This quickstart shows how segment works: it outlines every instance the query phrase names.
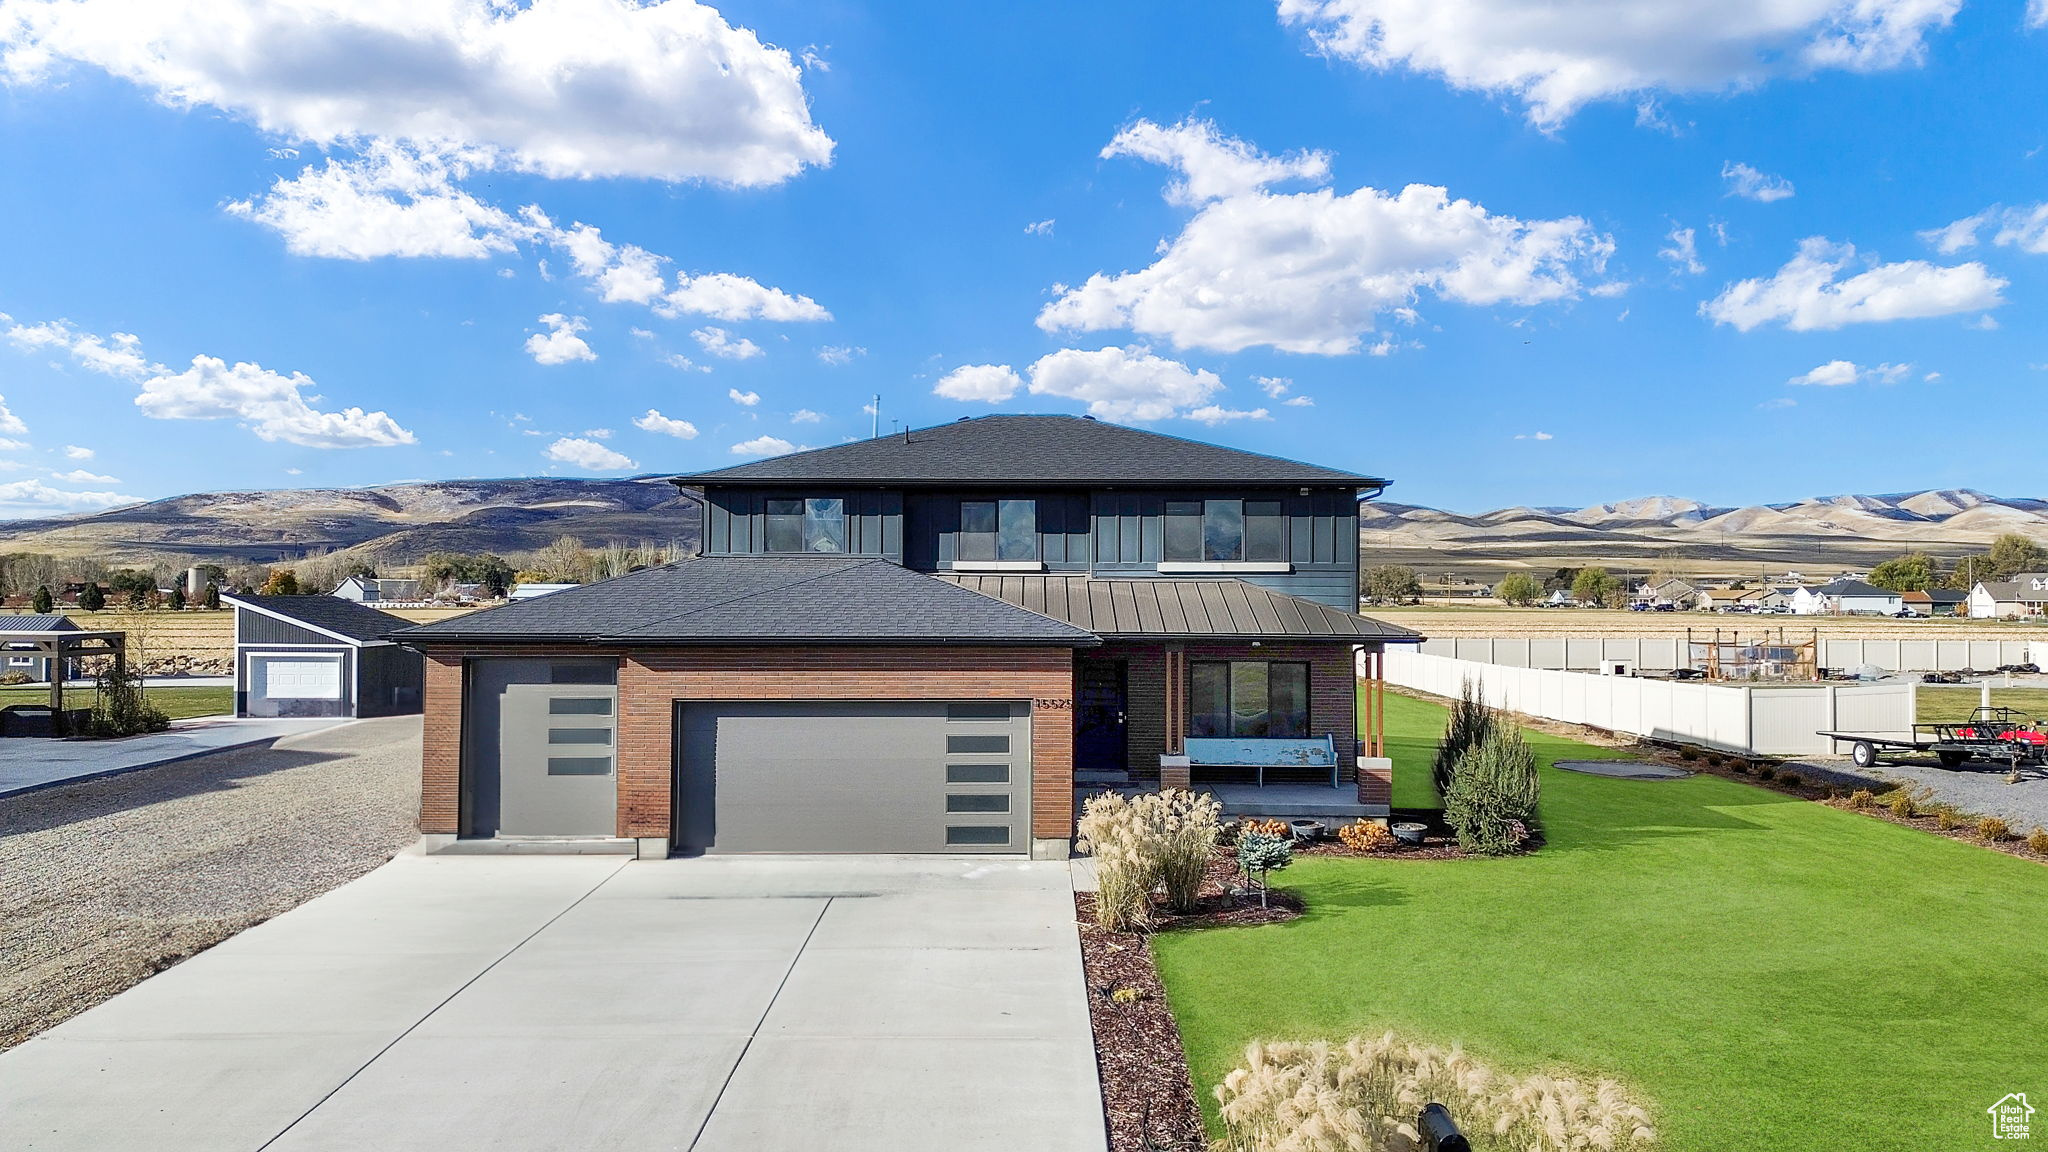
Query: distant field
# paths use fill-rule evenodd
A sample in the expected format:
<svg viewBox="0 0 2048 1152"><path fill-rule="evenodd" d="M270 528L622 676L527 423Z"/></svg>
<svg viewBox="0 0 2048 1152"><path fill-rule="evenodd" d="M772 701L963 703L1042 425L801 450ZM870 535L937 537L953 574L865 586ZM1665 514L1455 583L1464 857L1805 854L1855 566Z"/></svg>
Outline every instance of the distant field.
<svg viewBox="0 0 2048 1152"><path fill-rule="evenodd" d="M1946 687L1921 685L1917 699L1918 722L1923 723L1953 722L1966 719L1981 702L1980 690L1975 687ZM1993 687L1991 695L1991 705L2014 708L2032 718L2048 719L2048 687Z"/></svg>
<svg viewBox="0 0 2048 1152"><path fill-rule="evenodd" d="M1658 613L1589 609L1514 608L1499 606L1426 607L1367 607L1362 611L1370 617L1411 628L1430 636L1528 636L1532 635L1657 636L1710 633L1717 629L1746 636L1777 635L1811 637L1817 630L1822 636L1900 638L1937 636L1946 637L2048 639L2048 625L1961 618L1898 619L1870 616L1839 617L1689 612Z"/></svg>
<svg viewBox="0 0 2048 1152"><path fill-rule="evenodd" d="M95 613L67 607L62 611L83 629L98 631L122 631L128 633L131 653L141 651L142 658L152 662L179 658L218 666L200 670L228 673L233 651L233 613L229 610L158 610L138 612L122 609L110 609ZM473 612L474 607L391 609L388 613L410 623L429 623Z"/></svg>

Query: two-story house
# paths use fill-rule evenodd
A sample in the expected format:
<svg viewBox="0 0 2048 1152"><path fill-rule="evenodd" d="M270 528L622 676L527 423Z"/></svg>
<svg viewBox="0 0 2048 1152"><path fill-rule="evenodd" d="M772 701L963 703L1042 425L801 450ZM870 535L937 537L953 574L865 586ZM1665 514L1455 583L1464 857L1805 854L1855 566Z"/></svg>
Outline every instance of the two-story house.
<svg viewBox="0 0 2048 1152"><path fill-rule="evenodd" d="M1361 725L1359 668L1371 683L1383 645L1420 641L1415 633L1357 615L1357 503L1386 486L1376 478L1070 416L995 415L675 478L704 505L699 557L396 634L428 655L422 831L438 837L616 837L643 852L998 852L1064 857L1073 832L1076 781L1187 786L1209 763L1242 765L1278 748L1282 765L1318 745L1335 753L1314 775L1382 814L1389 784L1373 690Z"/></svg>

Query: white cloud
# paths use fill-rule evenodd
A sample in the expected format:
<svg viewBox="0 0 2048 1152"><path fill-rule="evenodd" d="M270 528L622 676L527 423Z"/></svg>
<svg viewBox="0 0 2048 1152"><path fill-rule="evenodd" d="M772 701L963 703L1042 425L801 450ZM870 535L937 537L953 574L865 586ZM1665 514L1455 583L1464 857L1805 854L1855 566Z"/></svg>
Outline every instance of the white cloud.
<svg viewBox="0 0 2048 1152"><path fill-rule="evenodd" d="M670 353L661 357L661 362L679 371L695 371L708 373L711 369L707 366L699 366L687 357L678 353Z"/></svg>
<svg viewBox="0 0 2048 1152"><path fill-rule="evenodd" d="M416 438L384 412L351 407L333 413L314 409L316 384L300 372L285 376L252 363L239 362L230 367L221 359L197 354L183 373L147 359L136 336L117 332L109 340L78 330L64 320L34 325L14 325L5 332L8 340L23 350L61 349L82 367L99 374L134 381L141 386L134 403L148 416L159 419L237 419L262 439L319 448L381 447L416 443ZM64 454L74 460L92 459L91 450L67 444ZM0 314L0 324L12 321Z"/></svg>
<svg viewBox="0 0 2048 1152"><path fill-rule="evenodd" d="M261 439L317 448L385 447L417 443L415 436L383 412L350 407L337 412L321 412L311 407L307 392L316 386L310 378L296 372L287 376L244 361L230 366L220 359L198 354L184 372L172 374L165 370L145 381L134 403L148 416L158 419L238 419Z"/></svg>
<svg viewBox="0 0 2048 1152"><path fill-rule="evenodd" d="M1182 413L1185 418L1213 426L1239 420L1269 420L1270 415L1267 409L1263 407L1249 410L1234 410L1211 404Z"/></svg>
<svg viewBox="0 0 2048 1152"><path fill-rule="evenodd" d="M1745 163L1729 162L1724 164L1721 174L1726 188L1724 194L1768 203L1792 197L1795 193L1794 185L1784 178L1763 172Z"/></svg>
<svg viewBox="0 0 2048 1152"><path fill-rule="evenodd" d="M688 421L669 418L651 407L643 416L636 418L633 422L636 427L651 433L667 435L686 440L693 439L698 435L698 429Z"/></svg>
<svg viewBox="0 0 2048 1152"><path fill-rule="evenodd" d="M733 338L725 329L713 326L692 330L691 335L706 353L723 359L742 360L754 358L765 354L760 347L747 338Z"/></svg>
<svg viewBox="0 0 2048 1152"><path fill-rule="evenodd" d="M1279 0L1282 22L1304 27L1314 47L1327 55L1383 71L1399 67L1440 77L1454 87L1514 97L1524 103L1530 123L1553 129L1589 102L1659 92L1713 92L1757 86L1772 77L1831 69L1870 72L1920 63L1928 34L1947 26L1962 0L1723 0L1707 18L1695 0L1635 0L1624 7L1596 0L1533 4L1518 0Z"/></svg>
<svg viewBox="0 0 2048 1152"><path fill-rule="evenodd" d="M1025 384L1015 370L1008 365L964 365L955 369L940 380L933 390L934 394L950 399L965 402L1000 403L1009 399Z"/></svg>
<svg viewBox="0 0 2048 1152"><path fill-rule="evenodd" d="M1254 379L1267 397L1276 399L1286 396L1291 390L1292 383L1291 379L1282 377L1270 377L1261 376Z"/></svg>
<svg viewBox="0 0 2048 1152"><path fill-rule="evenodd" d="M1756 407L1763 410L1779 410L1797 406L1797 401L1789 397L1777 397L1760 402Z"/></svg>
<svg viewBox="0 0 2048 1152"><path fill-rule="evenodd" d="M34 446L26 441L7 438L0 438L0 451L14 451L30 449Z"/></svg>
<svg viewBox="0 0 2048 1152"><path fill-rule="evenodd" d="M2048 202L2029 206L2011 207L1996 204L1974 215L1957 220L1941 228L1921 232L1918 236L1946 255L1973 247L1979 242L1979 233L1987 227L1994 227L1990 242L1999 247L2012 247L2031 254L2048 254Z"/></svg>
<svg viewBox="0 0 2048 1152"><path fill-rule="evenodd" d="M1547 432L1541 431L1524 434L1516 434L1513 439L1520 440L1548 441L1554 439L1553 435Z"/></svg>
<svg viewBox="0 0 2048 1152"><path fill-rule="evenodd" d="M490 0L411 0L405 3L317 0L10 0L0 34L0 74L16 86L55 81L67 62L96 67L135 84L172 107L210 106L285 140L334 147L371 139L474 148L496 166L560 178L631 177L741 185L773 185L831 159L832 141L812 121L796 64L784 50L763 45L751 30L731 27L714 9L684 0L645 4L624 0L542 0L529 6Z"/></svg>
<svg viewBox="0 0 2048 1152"><path fill-rule="evenodd" d="M1819 236L1801 241L1796 255L1771 277L1741 281L1728 287L1716 298L1701 305L1702 315L1745 332L1775 321L1794 331L1834 329L1849 324L1932 317L1990 309L2004 304L2001 292L2008 282L1989 273L1981 263L1941 266L1918 260L1887 264L1873 263L1865 271L1842 277L1855 261L1855 249L1850 244L1833 244Z"/></svg>
<svg viewBox="0 0 2048 1152"><path fill-rule="evenodd" d="M62 513L99 510L140 502L131 497L108 491L69 491L53 488L37 480L22 480L0 484L0 508L33 513Z"/></svg>
<svg viewBox="0 0 2048 1152"><path fill-rule="evenodd" d="M1025 234L1039 236L1052 236L1055 225L1055 219L1049 218L1026 224L1024 230Z"/></svg>
<svg viewBox="0 0 2048 1152"><path fill-rule="evenodd" d="M1671 264L1676 271L1687 274L1696 275L1705 272L1705 267L1698 257L1696 243L1696 233L1693 228L1674 227L1667 237L1667 246L1658 250L1658 256Z"/></svg>
<svg viewBox="0 0 2048 1152"><path fill-rule="evenodd" d="M545 459L575 466L590 471L616 471L636 468L638 464L630 458L593 440L567 437L555 440L544 452Z"/></svg>
<svg viewBox="0 0 2048 1152"><path fill-rule="evenodd" d="M1447 300L1476 305L1541 303L1572 298L1579 292L1578 271L1600 269L1613 244L1579 218L1529 221L1494 214L1467 200L1451 200L1444 188L1414 184L1394 194L1367 187L1340 196L1328 188L1288 194L1264 192L1256 182L1271 178L1311 178L1322 166L1300 156L1275 161L1231 140L1218 157L1186 142L1212 138L1213 126L1184 124L1158 132L1181 146L1147 148L1183 173L1169 193L1189 199L1211 196L1148 268L1111 275L1096 273L1078 288L1062 288L1036 321L1046 331L1093 331L1118 328L1167 339L1177 347L1233 352L1261 344L1292 352L1334 355L1356 352L1383 312L1401 314L1424 288Z"/></svg>
<svg viewBox="0 0 2048 1152"><path fill-rule="evenodd" d="M761 399L757 392L744 391L734 388L728 390L728 396L731 401L744 407L753 407L758 405Z"/></svg>
<svg viewBox="0 0 2048 1152"><path fill-rule="evenodd" d="M29 430L26 424L7 406L4 397L0 397L0 433L16 436L27 435Z"/></svg>
<svg viewBox="0 0 2048 1152"><path fill-rule="evenodd" d="M525 231L504 211L483 203L455 184L479 166L476 154L440 154L390 142L373 141L359 160L327 159L322 167L307 166L296 177L278 179L266 194L227 204L228 213L269 227L282 236L289 251L304 256L360 260L388 257L480 258L513 250Z"/></svg>
<svg viewBox="0 0 2048 1152"><path fill-rule="evenodd" d="M769 456L785 454L797 450L797 446L786 440L768 435L763 435L753 439L732 445L729 450L733 455L758 456Z"/></svg>
<svg viewBox="0 0 2048 1152"><path fill-rule="evenodd" d="M823 419L822 414L808 409L798 409L790 415L790 423L807 423L812 424L821 423Z"/></svg>
<svg viewBox="0 0 2048 1152"><path fill-rule="evenodd" d="M823 346L818 349L816 355L820 362L833 366L839 366L850 362L854 359L866 355L867 350L860 346Z"/></svg>
<svg viewBox="0 0 2048 1152"><path fill-rule="evenodd" d="M1329 155L1322 152L1299 152L1283 157L1267 156L1245 141L1223 135L1213 122L1189 118L1169 127L1141 119L1122 130L1100 152L1100 158L1133 157L1164 166L1181 174L1164 190L1168 202L1191 206L1249 195L1276 183L1297 181L1325 184L1329 176Z"/></svg>
<svg viewBox="0 0 2048 1152"><path fill-rule="evenodd" d="M69 483L81 484L85 483L120 484L120 480L114 477L92 473L84 469L76 469L68 472L51 472L51 478Z"/></svg>
<svg viewBox="0 0 2048 1152"><path fill-rule="evenodd" d="M551 313L539 317L538 322L548 328L548 332L532 334L524 343L525 350L538 364L550 366L579 361L594 361L598 356L578 333L588 330L588 322L581 316L572 317L559 313Z"/></svg>
<svg viewBox="0 0 2048 1152"><path fill-rule="evenodd" d="M2039 28L2048 27L2048 0L2029 0L2026 12L2026 25L2030 28Z"/></svg>
<svg viewBox="0 0 2048 1152"><path fill-rule="evenodd" d="M1790 386L1842 387L1859 383L1895 384L1910 372L1912 366L1908 364L1883 363L1867 368L1850 361L1837 359L1818 366L1808 372L1787 381Z"/></svg>
<svg viewBox="0 0 2048 1152"><path fill-rule="evenodd" d="M1188 414L1193 409L1222 411L1209 404L1212 396L1224 387L1213 371L1193 370L1181 362L1154 356L1145 346L1111 347L1090 351L1062 349L1039 359L1030 369L1029 391L1035 395L1050 395L1086 402L1088 413L1104 419L1119 421L1155 421Z"/></svg>
<svg viewBox="0 0 2048 1152"><path fill-rule="evenodd" d="M613 430L608 428L595 428L584 431L583 435L590 438L600 440L606 440L612 437L614 434Z"/></svg>
<svg viewBox="0 0 2048 1152"><path fill-rule="evenodd" d="M1283 401L1285 406L1302 407L1314 406L1315 401L1311 397L1304 395L1294 395Z"/></svg>

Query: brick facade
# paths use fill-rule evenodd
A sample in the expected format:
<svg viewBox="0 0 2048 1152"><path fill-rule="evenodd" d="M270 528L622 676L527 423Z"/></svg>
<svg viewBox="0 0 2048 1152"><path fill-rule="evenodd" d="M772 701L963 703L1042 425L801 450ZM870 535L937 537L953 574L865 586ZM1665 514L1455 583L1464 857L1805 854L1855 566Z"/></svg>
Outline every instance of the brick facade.
<svg viewBox="0 0 2048 1152"><path fill-rule="evenodd" d="M675 701L744 700L895 700L1032 699L1032 836L1042 839L1067 839L1072 830L1072 651L1065 648L778 647L645 649L625 651L565 647L480 649L467 655L619 656L617 750L618 836L669 837L673 788L673 725ZM459 831L463 654L435 652L428 659L421 829L431 834Z"/></svg>
<svg viewBox="0 0 2048 1152"><path fill-rule="evenodd" d="M1218 660L1256 660L1310 664L1310 701L1309 730L1312 735L1334 734L1342 779L1351 779L1357 736L1357 682L1353 647L1345 644L1267 641L1255 648L1249 642L1226 643L1188 642L1180 645L1190 663ZM1080 651L1074 656L1077 663L1102 660L1121 661L1126 665L1126 719L1127 767L1134 777L1150 780L1159 777L1161 755L1166 749L1165 690L1165 643L1157 641L1111 641L1099 648Z"/></svg>

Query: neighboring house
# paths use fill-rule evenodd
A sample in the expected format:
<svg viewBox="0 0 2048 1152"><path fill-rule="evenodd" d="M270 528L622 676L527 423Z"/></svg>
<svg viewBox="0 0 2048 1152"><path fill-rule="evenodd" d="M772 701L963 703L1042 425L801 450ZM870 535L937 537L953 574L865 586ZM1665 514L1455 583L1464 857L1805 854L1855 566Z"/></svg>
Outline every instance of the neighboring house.
<svg viewBox="0 0 2048 1152"><path fill-rule="evenodd" d="M1753 610L1762 607L1768 590L1760 588L1710 588L1699 591L1696 603L1701 610L1716 611Z"/></svg>
<svg viewBox="0 0 2048 1152"><path fill-rule="evenodd" d="M423 667L421 655L388 641L387 634L408 624L407 620L334 596L223 596L222 601L234 610L236 715L248 717L369 717L414 713L421 710Z"/></svg>
<svg viewBox="0 0 2048 1152"><path fill-rule="evenodd" d="M2028 583L2020 580L2007 581L1981 581L1974 585L1967 600L1968 615L1973 618L1988 618L1992 619L2039 615L2048 605L2048 594L2031 588Z"/></svg>
<svg viewBox="0 0 2048 1152"><path fill-rule="evenodd" d="M1765 610L1789 609L1793 607L1796 595L1801 590L1796 586L1773 586L1761 590L1761 594L1757 600L1758 607Z"/></svg>
<svg viewBox="0 0 2048 1152"><path fill-rule="evenodd" d="M1654 606L1665 604L1691 609L1697 602L1702 589L1690 582L1676 578L1667 578L1662 580L1645 583L1633 594L1631 599Z"/></svg>
<svg viewBox="0 0 2048 1152"><path fill-rule="evenodd" d="M400 579L353 576L341 582L333 592L333 596L359 603L418 603L423 601L421 582L415 579Z"/></svg>
<svg viewBox="0 0 2048 1152"><path fill-rule="evenodd" d="M1904 609L1900 593L1876 587L1860 580L1841 578L1813 588L1801 588L1793 596L1792 605L1795 612L1805 615L1844 615L1867 614L1892 615Z"/></svg>
<svg viewBox="0 0 2048 1152"><path fill-rule="evenodd" d="M1969 594L1958 590L1946 589L1919 590L1900 593L1904 609L1918 616L1954 616L1966 611Z"/></svg>
<svg viewBox="0 0 2048 1152"><path fill-rule="evenodd" d="M514 586L509 592L509 600L524 600L580 586L574 583L524 583Z"/></svg>
<svg viewBox="0 0 2048 1152"><path fill-rule="evenodd" d="M1569 589L1554 589L1538 603L1546 606L1559 607L1568 607L1575 606L1579 603L1573 596Z"/></svg>
<svg viewBox="0 0 2048 1152"><path fill-rule="evenodd" d="M1354 614L1359 571L1356 501L1386 484L1376 478L1068 416L989 416L677 478L706 508L701 556L396 633L428 657L422 831L432 836L616 837L642 853L874 851L1067 855L1074 826L1076 770L1095 780L1187 785L1195 769L1183 754L1191 737L1227 741L1258 753L1326 741L1360 814L1387 812L1385 761L1359 758L1358 662L1420 635ZM1365 749L1382 756L1368 715Z"/></svg>

